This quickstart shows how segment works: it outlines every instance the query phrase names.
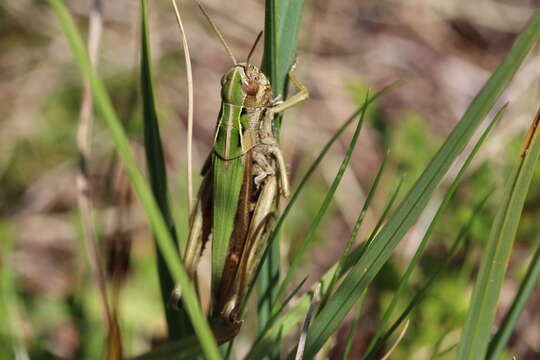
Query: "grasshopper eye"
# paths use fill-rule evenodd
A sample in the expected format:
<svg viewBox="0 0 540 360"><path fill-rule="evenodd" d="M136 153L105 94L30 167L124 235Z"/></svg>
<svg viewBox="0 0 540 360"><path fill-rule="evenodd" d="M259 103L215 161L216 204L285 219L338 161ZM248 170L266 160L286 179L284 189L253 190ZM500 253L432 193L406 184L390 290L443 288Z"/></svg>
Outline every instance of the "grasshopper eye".
<svg viewBox="0 0 540 360"><path fill-rule="evenodd" d="M252 79L242 82L242 87L248 96L252 96L256 95L259 89L259 84L254 80L250 80Z"/></svg>

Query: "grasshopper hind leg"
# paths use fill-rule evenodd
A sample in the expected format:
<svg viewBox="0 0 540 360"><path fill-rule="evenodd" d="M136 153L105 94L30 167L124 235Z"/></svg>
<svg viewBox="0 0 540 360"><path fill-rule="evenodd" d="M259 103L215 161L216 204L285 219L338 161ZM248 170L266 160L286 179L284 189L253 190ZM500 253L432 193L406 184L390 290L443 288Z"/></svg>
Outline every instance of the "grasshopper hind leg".
<svg viewBox="0 0 540 360"><path fill-rule="evenodd" d="M182 256L183 263L189 277L194 284L197 294L199 294L197 279L197 268L201 255L204 250L206 243L209 239L211 231L211 214L212 208L211 204L212 194L211 174L208 171L204 176L196 202L189 219L189 231L188 238ZM170 306L178 310L181 306L181 289L177 286L171 295L169 302Z"/></svg>

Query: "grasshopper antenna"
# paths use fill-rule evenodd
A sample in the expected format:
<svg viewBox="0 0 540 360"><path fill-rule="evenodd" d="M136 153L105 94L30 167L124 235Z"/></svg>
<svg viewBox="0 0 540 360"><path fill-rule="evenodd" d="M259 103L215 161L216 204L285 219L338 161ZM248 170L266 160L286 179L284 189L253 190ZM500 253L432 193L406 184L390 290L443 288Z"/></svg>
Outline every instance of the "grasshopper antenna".
<svg viewBox="0 0 540 360"><path fill-rule="evenodd" d="M249 65L250 59L258 44L260 39L261 39L263 32L264 31L260 31L251 49L250 50L248 55L246 59L246 64Z"/></svg>
<svg viewBox="0 0 540 360"><path fill-rule="evenodd" d="M216 25L200 2L197 0L195 0L198 5L198 6L211 25L214 31L217 35L220 41L225 48L225 49L235 65L237 65L238 64L236 59L230 48L226 42L222 34Z"/></svg>

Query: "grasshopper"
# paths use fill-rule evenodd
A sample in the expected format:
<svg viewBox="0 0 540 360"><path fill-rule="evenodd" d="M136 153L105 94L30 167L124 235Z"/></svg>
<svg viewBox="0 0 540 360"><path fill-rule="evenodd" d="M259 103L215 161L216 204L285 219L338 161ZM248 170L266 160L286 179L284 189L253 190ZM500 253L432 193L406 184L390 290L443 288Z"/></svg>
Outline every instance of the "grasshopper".
<svg viewBox="0 0 540 360"><path fill-rule="evenodd" d="M297 93L285 102L272 98L271 84L259 68L248 62L262 34L257 37L245 63L238 63L217 27L199 3L202 12L206 16L232 60L233 65L221 79L221 96L222 102L214 135L212 150L201 172L203 178L196 202L189 218L189 233L183 256L184 264L191 279L196 282L197 265L206 243L212 237L212 274L211 319L218 325L224 325L224 337L219 335L219 330L215 330L218 341L224 342L235 336L243 323L239 318L239 310L262 256L274 218L280 196L289 197L290 190L284 158L273 129L274 115L308 99L308 91L295 75L294 64L289 72L289 78L298 89Z"/></svg>

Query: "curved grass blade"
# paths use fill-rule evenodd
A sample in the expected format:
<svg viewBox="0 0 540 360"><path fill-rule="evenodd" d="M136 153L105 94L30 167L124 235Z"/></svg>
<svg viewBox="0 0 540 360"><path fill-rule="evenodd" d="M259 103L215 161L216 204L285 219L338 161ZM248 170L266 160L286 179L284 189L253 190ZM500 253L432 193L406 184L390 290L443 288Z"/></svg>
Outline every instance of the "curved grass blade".
<svg viewBox="0 0 540 360"><path fill-rule="evenodd" d="M383 317L379 322L375 333L366 351L366 354L371 354L374 346L378 341L385 327L393 313L414 269L419 261L435 227L438 223L451 198L455 192L470 164L494 126L503 115L507 108L507 104L501 108L477 141L471 152L468 156L446 193L430 223L416 251L399 283L398 288L394 293L393 297L390 304L385 311Z"/></svg>
<svg viewBox="0 0 540 360"><path fill-rule="evenodd" d="M458 353L458 359L483 359L486 355L491 333L494 316L504 278L527 193L532 179L534 168L540 152L540 143L538 133L540 129L540 108L528 133L523 146L519 161L508 180L503 198L500 202L500 207L493 223L472 296L471 304L462 335Z"/></svg>
<svg viewBox="0 0 540 360"><path fill-rule="evenodd" d="M164 159L154 95L151 67L150 45L148 17L148 4L146 0L141 0L141 89L143 104L144 139L147 170L153 195L165 221L169 232L176 245L174 250L178 252L176 231L168 200L167 173ZM177 312L167 305L175 284L165 262L164 256L155 241L157 256L157 265L160 283L161 295L167 322L168 334L170 339L179 339L193 334L189 321L184 312Z"/></svg>
<svg viewBox="0 0 540 360"><path fill-rule="evenodd" d="M410 322L408 319L405 323L404 327L403 329L394 343L389 350L381 359L382 360L387 360L391 357L390 356L399 344L403 338L408 328Z"/></svg>
<svg viewBox="0 0 540 360"><path fill-rule="evenodd" d="M528 298L535 288L540 278L540 241L530 263L525 277L523 280L510 308L503 319L499 328L492 338L488 347L488 352L485 359L494 360L499 359L502 352L509 339L512 332L516 324Z"/></svg>
<svg viewBox="0 0 540 360"><path fill-rule="evenodd" d="M537 11L532 19L516 40L512 48L480 92L475 98L460 121L448 137L403 201L398 207L394 215L376 236L371 247L367 248L366 252L353 267L340 286L312 324L308 337L306 349L306 357L313 357L337 328L355 303L362 289L366 288L390 257L394 249L424 209L435 189L454 161L461 152L477 127L492 107L505 86L509 82L532 47L540 36L540 11Z"/></svg>
<svg viewBox="0 0 540 360"><path fill-rule="evenodd" d="M128 173L132 185L151 225L167 266L175 281L181 286L183 293L182 299L193 324L196 333L206 356L210 359L220 359L219 352L211 331L199 305L194 289L182 265L173 240L168 230L167 224L163 217L147 183L138 168L126 134L118 118L103 84L91 66L87 52L72 17L61 0L48 0L58 19L81 71L90 84L93 92L95 103L107 125L119 156Z"/></svg>

